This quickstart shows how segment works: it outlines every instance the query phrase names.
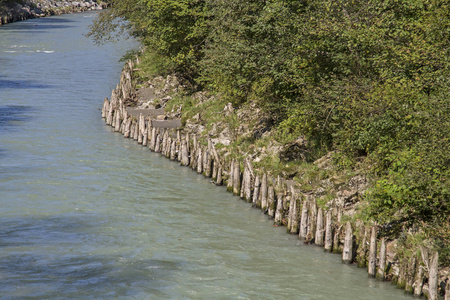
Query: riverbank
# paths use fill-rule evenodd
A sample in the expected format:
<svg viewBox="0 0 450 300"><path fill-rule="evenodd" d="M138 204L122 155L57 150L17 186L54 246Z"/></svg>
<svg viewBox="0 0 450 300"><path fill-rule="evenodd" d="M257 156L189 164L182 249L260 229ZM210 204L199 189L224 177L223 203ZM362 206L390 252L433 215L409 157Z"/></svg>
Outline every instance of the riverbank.
<svg viewBox="0 0 450 300"><path fill-rule="evenodd" d="M275 226L286 226L288 234L296 235L305 243L323 247L326 252L341 253L343 262L366 268L369 276L391 281L399 287L416 296L425 296L431 299L450 299L449 266L439 266L438 253L425 242L414 244L407 237L394 238L389 234L392 229L378 225L376 221L359 219L357 213L358 207L363 205L360 200L370 183L364 172L355 171L350 173L334 171L331 163L332 153L304 166L301 171L296 170L295 175L289 172L290 156L304 157L308 155L305 141L301 138L289 145L281 145L273 141L265 127L264 116L257 107L251 106L235 110L232 105L205 93L197 93L186 100L183 95L184 87L175 76L161 77L144 80L135 73L140 67L130 60L125 66L121 76L120 83L103 105L102 116L115 131L172 160L179 161L182 166L186 166L207 177L217 185L226 185L228 190L246 201L273 219ZM277 165L284 164L280 170L273 162L275 156Z"/></svg>
<svg viewBox="0 0 450 300"><path fill-rule="evenodd" d="M0 4L0 25L1 25L24 20L63 14L80 12L92 10L101 10L106 7L106 4L101 1L83 0L67 0L63 1L49 0L25 0L23 1L6 1Z"/></svg>

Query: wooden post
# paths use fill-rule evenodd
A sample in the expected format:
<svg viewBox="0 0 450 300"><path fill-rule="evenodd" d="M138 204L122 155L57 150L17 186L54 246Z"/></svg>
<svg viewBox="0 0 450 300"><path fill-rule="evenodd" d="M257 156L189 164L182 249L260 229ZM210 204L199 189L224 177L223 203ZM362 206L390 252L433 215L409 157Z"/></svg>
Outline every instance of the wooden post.
<svg viewBox="0 0 450 300"><path fill-rule="evenodd" d="M307 237L308 221L308 207L309 203L308 202L308 198L305 198L305 199L302 206L300 223L299 238L300 240L305 241L306 237Z"/></svg>
<svg viewBox="0 0 450 300"><path fill-rule="evenodd" d="M414 281L414 287L413 294L415 297L419 297L422 296L423 283L424 271L424 267L419 264L417 264L417 268Z"/></svg>
<svg viewBox="0 0 450 300"><path fill-rule="evenodd" d="M125 123L124 132L124 136L125 138L129 138L131 133L131 116L130 116Z"/></svg>
<svg viewBox="0 0 450 300"><path fill-rule="evenodd" d="M171 152L172 140L171 135L170 137L168 130L167 133L166 144L165 157L170 159Z"/></svg>
<svg viewBox="0 0 450 300"><path fill-rule="evenodd" d="M130 134L129 138L131 139L134 139L135 127L135 122L132 118L130 128Z"/></svg>
<svg viewBox="0 0 450 300"><path fill-rule="evenodd" d="M330 210L328 210L326 214L325 236L324 247L324 251L327 252L331 252L332 250L333 241L332 232L332 211Z"/></svg>
<svg viewBox="0 0 450 300"><path fill-rule="evenodd" d="M138 143L141 144L143 143L143 139L145 128L145 119L142 113L140 113L139 118L139 128L138 139Z"/></svg>
<svg viewBox="0 0 450 300"><path fill-rule="evenodd" d="M405 257L400 263L398 276L397 281L397 287L404 289L406 284L405 285L406 279L405 281L406 276L407 264L407 260Z"/></svg>
<svg viewBox="0 0 450 300"><path fill-rule="evenodd" d="M246 160L244 163L244 175L243 182L244 186L243 195L244 200L248 202L251 202L252 198L251 197L251 173L249 169Z"/></svg>
<svg viewBox="0 0 450 300"><path fill-rule="evenodd" d="M228 175L227 187L227 191L232 192L233 192L233 187L234 179L233 181L234 168L234 164L235 162L233 158L230 163L229 176Z"/></svg>
<svg viewBox="0 0 450 300"><path fill-rule="evenodd" d="M284 199L282 191L280 186L278 186L278 190L276 194L276 207L274 221L276 225L282 225L282 221L284 209L283 204Z"/></svg>
<svg viewBox="0 0 450 300"><path fill-rule="evenodd" d="M202 169L203 163L203 158L202 151L202 147L198 147L197 152L197 173L200 174L202 173L203 167Z"/></svg>
<svg viewBox="0 0 450 300"><path fill-rule="evenodd" d="M368 275L371 277L375 277L376 273L377 253L377 238L376 240L377 235L376 231L376 226L372 226L371 231L370 246L369 250L368 269Z"/></svg>
<svg viewBox="0 0 450 300"><path fill-rule="evenodd" d="M189 155L187 149L187 143L185 139L182 140L181 149L181 165L184 166L188 166L189 164Z"/></svg>
<svg viewBox="0 0 450 300"><path fill-rule="evenodd" d="M222 185L222 174L223 170L222 169L222 165L220 164L218 168L217 176L216 185Z"/></svg>
<svg viewBox="0 0 450 300"><path fill-rule="evenodd" d="M449 279L448 277L447 282L445 289L445 293L444 300L450 300L450 277Z"/></svg>
<svg viewBox="0 0 450 300"><path fill-rule="evenodd" d="M368 247L366 246L369 244L368 240L369 230L370 229L365 227L363 222L361 221L359 224L359 246L357 252L356 263L357 261L357 266L361 268L366 267L367 263L367 251Z"/></svg>
<svg viewBox="0 0 450 300"><path fill-rule="evenodd" d="M110 102L109 108L106 119L106 124L111 125L113 120L113 117L114 109L111 103Z"/></svg>
<svg viewBox="0 0 450 300"><path fill-rule="evenodd" d="M109 109L109 101L107 97L105 97L103 104L102 110L101 113L102 118L106 118L107 112Z"/></svg>
<svg viewBox="0 0 450 300"><path fill-rule="evenodd" d="M152 129L151 138L149 146L149 148L151 151L155 151L156 143L156 129L154 126Z"/></svg>
<svg viewBox="0 0 450 300"><path fill-rule="evenodd" d="M134 132L133 139L137 141L138 139L139 127L139 123L135 122L134 127Z"/></svg>
<svg viewBox="0 0 450 300"><path fill-rule="evenodd" d="M431 257L430 259L429 266L429 275L428 286L429 284L428 299L431 300L437 300L438 298L438 292L437 294L438 288L438 252L434 252Z"/></svg>
<svg viewBox="0 0 450 300"><path fill-rule="evenodd" d="M417 263L416 254L414 253L410 258L407 268L407 272L405 288L405 292L408 293L413 293L414 291L414 286L413 288L416 272L416 267Z"/></svg>
<svg viewBox="0 0 450 300"><path fill-rule="evenodd" d="M120 114L117 110L115 123L114 130L115 132L119 132L121 126L120 115Z"/></svg>
<svg viewBox="0 0 450 300"><path fill-rule="evenodd" d="M166 130L164 130L162 141L161 150L161 155L166 156L167 156L167 152L170 146L170 139L168 135Z"/></svg>
<svg viewBox="0 0 450 300"><path fill-rule="evenodd" d="M343 254L342 258L342 262L348 264L352 263L353 259L353 232L351 224L348 220L346 226L344 244Z"/></svg>
<svg viewBox="0 0 450 300"><path fill-rule="evenodd" d="M155 151L153 152L157 153L160 153L161 151L161 134L157 134L156 137Z"/></svg>
<svg viewBox="0 0 450 300"><path fill-rule="evenodd" d="M212 144L211 139L208 139L208 148L206 152L206 159L205 172L205 176L209 178L212 176L212 167L213 161L212 148Z"/></svg>
<svg viewBox="0 0 450 300"><path fill-rule="evenodd" d="M268 189L267 201L268 209L268 216L271 220L272 219L274 218L276 202L275 204L275 197L274 192L273 183L270 183Z"/></svg>
<svg viewBox="0 0 450 300"><path fill-rule="evenodd" d="M315 239L315 245L320 246L324 246L324 230L323 213L322 208L319 208L317 215L317 221Z"/></svg>
<svg viewBox="0 0 450 300"><path fill-rule="evenodd" d="M176 161L176 140L173 140L171 145L170 154L170 160L174 161L175 159Z"/></svg>
<svg viewBox="0 0 450 300"><path fill-rule="evenodd" d="M233 177L233 194L237 196L241 195L240 194L240 187L241 182L240 175L240 165L239 161L236 160L234 164Z"/></svg>
<svg viewBox="0 0 450 300"><path fill-rule="evenodd" d="M267 198L268 187L267 186L267 175L268 174L264 173L262 178L261 187L261 193L260 191L261 198L261 202L260 200L261 206L261 210L264 212L266 212L268 207Z"/></svg>
<svg viewBox="0 0 450 300"><path fill-rule="evenodd" d="M315 198L311 197L310 195L309 208L308 224L307 241L308 243L312 243L315 239L316 228L317 222L316 218L317 216L317 206Z"/></svg>
<svg viewBox="0 0 450 300"><path fill-rule="evenodd" d="M290 220L290 225L289 232L292 234L298 234L299 228L299 218L300 200L295 190L294 186L291 186L291 194L292 210L292 214L290 211L290 215L289 217L291 221Z"/></svg>
<svg viewBox="0 0 450 300"><path fill-rule="evenodd" d="M381 240L380 252L379 259L379 266L377 274L377 278L381 280L385 280L386 261L386 241L384 237Z"/></svg>
<svg viewBox="0 0 450 300"><path fill-rule="evenodd" d="M216 180L217 179L218 165L217 161L213 159L211 163L212 167L212 174L211 176L213 180Z"/></svg>
<svg viewBox="0 0 450 300"><path fill-rule="evenodd" d="M259 200L260 184L261 184L260 179L259 173L255 179L255 185L253 193L252 204L253 207L259 207L261 206L261 203L257 200ZM258 205L259 203L259 206Z"/></svg>
<svg viewBox="0 0 450 300"><path fill-rule="evenodd" d="M333 239L333 245L332 250L333 248L333 253L339 253L341 252L340 245L340 238L341 232L343 228L343 225L340 225L335 231Z"/></svg>
<svg viewBox="0 0 450 300"><path fill-rule="evenodd" d="M148 140L148 127L146 127L144 131L142 144L143 146L147 146Z"/></svg>

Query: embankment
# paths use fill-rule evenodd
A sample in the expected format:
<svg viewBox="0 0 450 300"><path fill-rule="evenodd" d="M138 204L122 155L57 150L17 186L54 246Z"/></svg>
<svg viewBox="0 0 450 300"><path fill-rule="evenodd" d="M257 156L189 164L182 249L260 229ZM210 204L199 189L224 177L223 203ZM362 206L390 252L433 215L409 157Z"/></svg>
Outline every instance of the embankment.
<svg viewBox="0 0 450 300"><path fill-rule="evenodd" d="M128 60L122 72L120 82L112 92L110 100L106 98L103 103L102 116L115 132L119 132L169 159L180 162L182 166L189 167L208 178L216 185L226 185L228 190L268 216L276 226L285 226L289 234L296 235L305 243L323 247L326 252L340 253L343 263L352 264L367 268L368 276L390 281L414 296L425 296L429 299L450 299L450 284L448 268L439 268L437 252L425 246L419 246L409 255L399 255L398 241L391 239L382 233L386 230L373 220L365 221L350 217L350 212L354 207L358 194L363 192L367 185L367 180L361 175L351 176L346 182L329 180L329 184L336 189L336 197L323 203L318 190L307 190L298 183L281 175L275 175L270 169L256 167L254 156L224 147L225 141L212 138L206 129L200 135L198 129L201 125L190 122L185 126L175 117L180 115L179 111L166 112L161 108L146 105L135 106L155 96L155 90L136 90L133 71L136 67L134 62ZM176 91L179 87L174 83L173 78L168 78L158 92L163 100L168 91ZM236 113L231 106L227 106L216 113L225 117ZM328 156L314 162L320 167L326 167ZM213 127L210 131L218 131Z"/></svg>
<svg viewBox="0 0 450 300"><path fill-rule="evenodd" d="M91 10L100 10L106 7L104 3L99 1L85 0L66 0L62 1L50 0L26 0L24 1L7 1L0 5L0 25L1 25L24 20L68 13L73 13Z"/></svg>

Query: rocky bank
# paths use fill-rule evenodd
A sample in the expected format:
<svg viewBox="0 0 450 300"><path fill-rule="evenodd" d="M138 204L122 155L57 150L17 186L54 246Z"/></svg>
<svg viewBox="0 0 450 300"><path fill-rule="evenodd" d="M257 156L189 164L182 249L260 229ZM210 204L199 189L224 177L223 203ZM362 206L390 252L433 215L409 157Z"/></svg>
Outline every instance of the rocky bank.
<svg viewBox="0 0 450 300"><path fill-rule="evenodd" d="M106 4L101 1L85 0L66 0L62 1L50 0L25 0L21 1L5 1L4 3L0 3L0 25L2 25L23 20L44 17L55 15L93 10L99 10L106 8Z"/></svg>

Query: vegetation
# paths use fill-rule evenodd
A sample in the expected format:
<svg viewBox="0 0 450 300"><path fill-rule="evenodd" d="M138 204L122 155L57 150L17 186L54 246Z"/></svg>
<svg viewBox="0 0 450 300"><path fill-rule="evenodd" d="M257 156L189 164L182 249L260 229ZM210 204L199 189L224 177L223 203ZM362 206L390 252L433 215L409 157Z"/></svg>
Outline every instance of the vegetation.
<svg viewBox="0 0 450 300"><path fill-rule="evenodd" d="M180 73L198 89L205 89L221 95L221 101L231 102L236 108L253 101L270 116L270 123L277 132L277 138L283 142L293 141L300 136L306 137L317 156L330 151L336 151L335 164L341 168L353 168L357 160L363 159L375 183L366 195L367 204L363 213L383 224L400 224L405 228L421 228L428 238L432 238L442 253L448 253L440 261L450 264L450 236L449 168L450 96L450 3L445 0L387 0L381 1L337 0L111 0L112 9L102 13L92 27L90 35L99 42L114 39L117 28L125 30L140 39L164 71Z"/></svg>

